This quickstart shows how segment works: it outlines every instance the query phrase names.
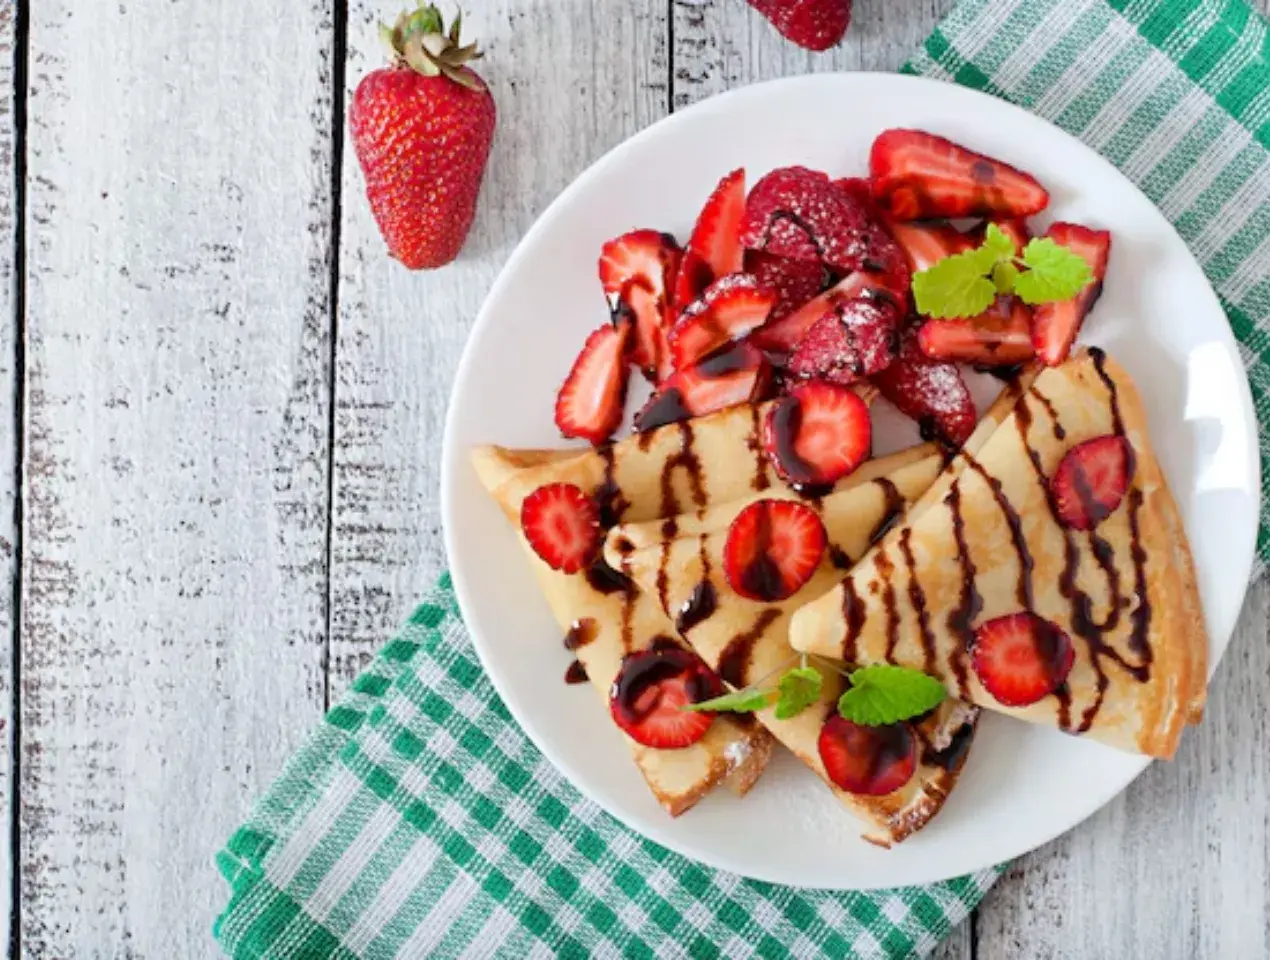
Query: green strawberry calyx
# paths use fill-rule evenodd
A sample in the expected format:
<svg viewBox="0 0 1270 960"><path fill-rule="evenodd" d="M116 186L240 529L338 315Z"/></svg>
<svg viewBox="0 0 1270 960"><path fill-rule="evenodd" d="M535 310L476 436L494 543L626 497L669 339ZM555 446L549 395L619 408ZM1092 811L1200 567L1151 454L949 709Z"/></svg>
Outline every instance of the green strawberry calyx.
<svg viewBox="0 0 1270 960"><path fill-rule="evenodd" d="M460 44L461 12L457 13L447 30L441 13L435 4L420 5L414 12L403 12L392 26L380 24L380 37L393 61L428 77L443 76L471 90L481 90L481 83L474 73L464 68L466 63L482 56L475 43L464 46Z"/></svg>

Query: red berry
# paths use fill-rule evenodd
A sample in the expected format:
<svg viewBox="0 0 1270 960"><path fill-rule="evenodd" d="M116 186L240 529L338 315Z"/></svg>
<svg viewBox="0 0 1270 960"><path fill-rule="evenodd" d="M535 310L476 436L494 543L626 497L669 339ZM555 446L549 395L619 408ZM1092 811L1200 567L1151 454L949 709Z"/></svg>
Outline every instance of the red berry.
<svg viewBox="0 0 1270 960"><path fill-rule="evenodd" d="M776 301L776 295L761 286L754 277L743 273L733 273L713 282L700 299L686 308L668 335L672 359L675 367L682 370L731 341L740 341L766 322Z"/></svg>
<svg viewBox="0 0 1270 960"><path fill-rule="evenodd" d="M819 52L826 50L840 42L849 26L852 6L851 0L749 0L750 5L772 23L775 28L788 40L806 49Z"/></svg>
<svg viewBox="0 0 1270 960"><path fill-rule="evenodd" d="M889 366L871 377L881 394L906 416L918 423L923 436L929 440L937 440L949 446L959 447L973 431L977 418L972 397L959 369L953 363L931 360L921 352L916 332L911 329L903 336L898 356Z"/></svg>
<svg viewBox="0 0 1270 960"><path fill-rule="evenodd" d="M1060 521L1067 527L1080 530L1091 530L1117 509L1127 490L1134 465L1133 449L1124 436L1105 435L1084 442L1070 449L1060 463L1051 482L1052 500Z"/></svg>
<svg viewBox="0 0 1270 960"><path fill-rule="evenodd" d="M683 710L684 706L710 699L723 693L722 683L697 656L683 649L659 647L626 656L610 691L610 712L615 722L635 741L645 746L661 749L678 749L690 746L704 737L716 714Z"/></svg>
<svg viewBox="0 0 1270 960"><path fill-rule="evenodd" d="M1031 360L1034 356L1031 335L1032 311L1020 300L1012 296L1000 296L989 309L977 317L947 320L927 320L918 331L918 342L923 354L931 359L966 362L990 366L1009 366Z"/></svg>
<svg viewBox="0 0 1270 960"><path fill-rule="evenodd" d="M714 272L707 262L691 250L686 250L681 258L673 286L672 313L675 318L686 307L699 299L715 278Z"/></svg>
<svg viewBox="0 0 1270 960"><path fill-rule="evenodd" d="M621 318L614 324L605 323L590 334L557 396L555 408L555 423L564 436L586 439L596 445L610 437L620 424L624 410L628 373L626 352L631 330L630 322Z"/></svg>
<svg viewBox="0 0 1270 960"><path fill-rule="evenodd" d="M1048 366L1054 366L1066 360L1086 316L1098 299L1106 273L1111 244L1110 232L1095 230L1075 224L1061 222L1051 225L1045 236L1081 255L1091 265L1093 280L1074 298L1063 302L1041 304L1036 307L1033 315L1032 338L1037 357Z"/></svg>
<svg viewBox="0 0 1270 960"><path fill-rule="evenodd" d="M615 321L629 317L634 328L631 359L650 379L657 380L669 373L671 368L666 333L672 319L669 301L669 291L678 271L681 253L673 237L650 229L642 229L627 233L607 242L602 249L598 269L603 289L608 296Z"/></svg>
<svg viewBox="0 0 1270 960"><path fill-rule="evenodd" d="M747 342L741 342L674 373L664 380L635 418L635 430L642 432L671 423L705 415L735 404L759 400L765 395L771 382L770 367L761 352Z"/></svg>
<svg viewBox="0 0 1270 960"><path fill-rule="evenodd" d="M551 567L567 574L576 573L591 563L598 555L601 539L599 511L594 501L575 485L567 483L553 483L537 488L523 502L521 512L521 528L528 542L541 559Z"/></svg>
<svg viewBox="0 0 1270 960"><path fill-rule="evenodd" d="M780 476L795 487L828 485L851 473L868 457L871 449L871 422L868 406L854 391L846 387L822 381L810 381L798 385L773 404L764 421L763 432L764 449Z"/></svg>
<svg viewBox="0 0 1270 960"><path fill-rule="evenodd" d="M965 236L969 246L976 247L983 243L988 223L993 223L1013 241L1016 256L1021 256L1027 244L1032 238L1031 232L1024 218L997 218L985 221L968 232Z"/></svg>
<svg viewBox="0 0 1270 960"><path fill-rule="evenodd" d="M777 299L767 323L772 325L801 307L823 291L829 278L829 274L822 265L812 261L787 259L756 251L747 251L745 262L746 271L752 274L760 285L774 292Z"/></svg>
<svg viewBox="0 0 1270 960"><path fill-rule="evenodd" d="M902 315L895 299L885 291L848 300L838 300L807 332L787 364L788 373L801 378L819 378L846 385L884 369L894 358Z"/></svg>
<svg viewBox="0 0 1270 960"><path fill-rule="evenodd" d="M948 224L917 224L893 222L888 225L892 235L904 250L914 272L925 270L940 260L971 248L973 242Z"/></svg>
<svg viewBox="0 0 1270 960"><path fill-rule="evenodd" d="M752 600L763 602L781 601L791 596L810 580L819 566L827 546L827 534L818 513L809 506L795 501L764 499L750 504L739 513L730 526L724 550L724 569L729 583L738 594Z"/></svg>
<svg viewBox="0 0 1270 960"><path fill-rule="evenodd" d="M835 713L828 718L822 727L818 742L819 754L829 779L842 790L858 795L875 796L890 794L904 786L917 770L917 741L907 723L870 727L857 724Z"/></svg>
<svg viewBox="0 0 1270 960"><path fill-rule="evenodd" d="M985 688L997 701L1006 706L1019 707L1035 703L1056 690L1064 683L1074 664L1074 649L1068 636L1056 625L1029 612L1021 612L989 620L976 630L971 660L973 668Z"/></svg>
<svg viewBox="0 0 1270 960"><path fill-rule="evenodd" d="M939 136L917 130L893 129L882 132L875 141L871 152L870 169L875 198L890 215L900 220L983 216L996 217L1022 217L1038 213L1048 205L1048 193L1033 177L1000 161L972 151Z"/></svg>
<svg viewBox="0 0 1270 960"><path fill-rule="evenodd" d="M792 354L817 322L843 304L864 297L869 297L878 300L891 299L897 306L897 310L902 316L908 309L906 273L902 284L899 278L874 275L860 271L849 275L833 287L808 301L792 312L778 320L771 321L752 335L750 339L757 347L779 354Z"/></svg>
<svg viewBox="0 0 1270 960"><path fill-rule="evenodd" d="M741 168L730 173L721 180L709 198L699 216L688 243L688 250L709 265L714 277L721 277L742 271L744 250L739 236L745 213L745 170Z"/></svg>

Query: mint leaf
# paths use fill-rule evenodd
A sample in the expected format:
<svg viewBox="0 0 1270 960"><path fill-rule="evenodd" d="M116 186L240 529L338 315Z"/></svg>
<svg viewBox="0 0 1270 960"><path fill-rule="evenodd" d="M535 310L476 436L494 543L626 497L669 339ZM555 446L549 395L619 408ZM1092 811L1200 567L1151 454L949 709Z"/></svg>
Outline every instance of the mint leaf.
<svg viewBox="0 0 1270 960"><path fill-rule="evenodd" d="M763 709L769 706L776 695L776 690L742 690L697 703L685 705L680 709L691 712L751 712Z"/></svg>
<svg viewBox="0 0 1270 960"><path fill-rule="evenodd" d="M779 697L775 711L775 718L782 720L789 719L797 715L809 706L818 701L822 693L823 679L819 671L812 667L802 667L789 670L779 680Z"/></svg>
<svg viewBox="0 0 1270 960"><path fill-rule="evenodd" d="M999 294L1009 294L1013 292L1015 283L1020 273L1017 267L1012 262L1004 261L998 263L993 267L992 280L996 289Z"/></svg>
<svg viewBox="0 0 1270 960"><path fill-rule="evenodd" d="M989 307L996 296L996 287L985 275L996 261L994 253L990 262L985 262L984 249L949 256L913 276L912 287L916 308L920 313L935 318L954 318L977 316Z"/></svg>
<svg viewBox="0 0 1270 960"><path fill-rule="evenodd" d="M1037 238L1030 241L1024 251L1021 260L1027 271L1019 274L1014 282L1014 291L1024 302L1032 305L1068 300L1077 296L1093 279L1093 271L1089 263L1080 255L1048 238Z"/></svg>
<svg viewBox="0 0 1270 960"><path fill-rule="evenodd" d="M855 670L849 677L851 686L839 698L838 711L844 718L861 725L878 726L899 722L927 712L940 704L946 696L945 688L938 680L919 671L887 664L879 664Z"/></svg>
<svg viewBox="0 0 1270 960"><path fill-rule="evenodd" d="M1015 255L1015 248L1014 241L994 223L989 222L986 229L984 240L979 250L986 263L986 268L984 272L989 272L996 263L1013 259Z"/></svg>

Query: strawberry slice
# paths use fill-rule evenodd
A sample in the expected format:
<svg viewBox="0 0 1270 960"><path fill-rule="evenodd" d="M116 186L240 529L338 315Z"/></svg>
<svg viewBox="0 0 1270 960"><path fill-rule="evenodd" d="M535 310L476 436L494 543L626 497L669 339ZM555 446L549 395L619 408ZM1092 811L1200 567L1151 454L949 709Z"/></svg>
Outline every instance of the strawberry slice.
<svg viewBox="0 0 1270 960"><path fill-rule="evenodd" d="M870 415L867 404L851 389L823 381L810 381L796 386L774 404L765 418L763 430L764 449L780 476L797 489L830 485L855 470L869 455L872 440Z"/></svg>
<svg viewBox="0 0 1270 960"><path fill-rule="evenodd" d="M827 534L818 513L810 507L795 501L764 499L750 504L739 513L730 526L724 550L724 571L730 585L740 595L759 602L776 602L789 598L811 579L820 564L827 546Z"/></svg>
<svg viewBox="0 0 1270 960"><path fill-rule="evenodd" d="M969 150L942 137L916 130L892 129L881 133L872 145L870 171L875 198L890 215L900 220L972 217L1022 217L1038 213L1048 205L1048 193L1033 177L1000 161Z"/></svg>
<svg viewBox="0 0 1270 960"><path fill-rule="evenodd" d="M673 286L672 307L672 315L676 317L686 307L699 299L715 278L714 272L707 262L691 250L686 250L680 261Z"/></svg>
<svg viewBox="0 0 1270 960"><path fill-rule="evenodd" d="M742 273L732 273L713 283L700 299L685 309L668 335L672 360L676 369L683 369L730 341L741 340L766 322L777 300L777 294L762 287L755 277Z"/></svg>
<svg viewBox="0 0 1270 960"><path fill-rule="evenodd" d="M569 483L552 483L537 488L523 500L521 512L521 528L528 542L540 558L552 568L568 574L576 573L591 563L598 554L602 538L599 510L595 502L578 487Z"/></svg>
<svg viewBox="0 0 1270 960"><path fill-rule="evenodd" d="M597 445L608 439L620 424L624 409L628 377L627 352L631 328L630 321L620 318L615 323L602 325L589 335L557 396L555 408L555 423L564 436L585 439Z"/></svg>
<svg viewBox="0 0 1270 960"><path fill-rule="evenodd" d="M1021 218L996 218L977 225L965 235L969 247L976 247L982 244L985 236L988 223L993 223L1013 241L1016 255L1022 255L1024 249L1032 237L1030 230L1025 219Z"/></svg>
<svg viewBox="0 0 1270 960"><path fill-rule="evenodd" d="M989 309L974 319L928 320L918 330L918 343L923 354L931 359L967 362L993 367L1008 366L1029 361L1034 355L1031 337L1032 311L1020 300L1012 296L999 296Z"/></svg>
<svg viewBox="0 0 1270 960"><path fill-rule="evenodd" d="M757 251L747 251L745 258L745 269L754 276L760 285L774 292L777 299L767 323L773 324L801 307L824 290L829 280L829 274L821 264L811 261L783 258Z"/></svg>
<svg viewBox="0 0 1270 960"><path fill-rule="evenodd" d="M770 366L761 352L747 342L743 341L674 373L663 381L644 407L635 417L634 426L638 433L668 424L708 414L732 405L762 399L771 383Z"/></svg>
<svg viewBox="0 0 1270 960"><path fill-rule="evenodd" d="M917 422L924 439L937 440L949 446L958 447L967 439L975 426L976 414L971 395L958 368L950 363L931 360L922 353L914 330L910 327L903 337L898 355L889 366L871 377L881 394L905 415Z"/></svg>
<svg viewBox="0 0 1270 960"><path fill-rule="evenodd" d="M625 317L632 318L635 332L630 358L651 380L669 371L669 356L665 340L665 331L672 319L668 293L678 271L681 252L672 236L649 229L640 229L606 242L599 261L599 275L615 321Z"/></svg>
<svg viewBox="0 0 1270 960"><path fill-rule="evenodd" d="M990 620L976 629L972 655L972 666L984 687L997 701L1006 706L1019 707L1035 703L1056 690L1066 681L1074 662L1074 648L1068 636L1056 625L1029 612L1021 612Z"/></svg>
<svg viewBox="0 0 1270 960"><path fill-rule="evenodd" d="M709 265L714 277L720 278L742 270L744 248L741 243L740 232L745 213L745 170L739 167L720 181L702 209L689 240L687 249Z"/></svg>
<svg viewBox="0 0 1270 960"><path fill-rule="evenodd" d="M1111 244L1111 233L1065 222L1052 224L1045 236L1070 249L1088 261L1093 272L1093 281L1073 299L1055 303L1039 304L1034 311L1032 334L1033 344L1037 357L1048 366L1054 366L1066 360L1086 316L1099 298L1106 273Z"/></svg>
<svg viewBox="0 0 1270 960"><path fill-rule="evenodd" d="M823 723L818 742L819 755L830 781L844 791L858 795L879 796L892 793L905 785L915 773L917 762L917 741L907 723L870 727L857 724L834 713Z"/></svg>
<svg viewBox="0 0 1270 960"><path fill-rule="evenodd" d="M889 224L892 235L907 254L913 273L925 270L940 260L979 244L947 224L913 224L893 222Z"/></svg>
<svg viewBox="0 0 1270 960"><path fill-rule="evenodd" d="M1059 520L1067 527L1080 530L1091 530L1116 510L1127 491L1134 468L1133 450L1127 439L1118 435L1105 435L1081 443L1069 450L1060 463L1051 481L1052 500Z"/></svg>
<svg viewBox="0 0 1270 960"><path fill-rule="evenodd" d="M704 736L714 719L715 713L685 711L682 707L721 695L724 691L721 681L698 657L684 649L669 647L658 647L625 656L610 692L610 710L612 718L627 735L642 745L660 749L681 749L692 745Z"/></svg>
<svg viewBox="0 0 1270 960"><path fill-rule="evenodd" d="M894 298L885 292L882 296L863 295L851 300L839 300L810 328L790 359L787 368L790 374L807 379L820 378L845 385L884 369L894 358L898 333L903 317Z"/></svg>
<svg viewBox="0 0 1270 960"><path fill-rule="evenodd" d="M750 339L756 346L776 354L792 354L813 326L826 315L835 312L840 305L865 296L877 301L892 300L901 316L907 309L907 273L903 279L858 272L850 274L833 287L804 304L778 321L770 322L755 332Z"/></svg>
<svg viewBox="0 0 1270 960"><path fill-rule="evenodd" d="M779 256L817 262L843 272L862 270L902 277L902 287L907 289L908 264L903 253L869 206L859 203L847 192L841 189L823 173L802 167L786 167L772 171L756 183L747 200L742 240L746 247Z"/></svg>

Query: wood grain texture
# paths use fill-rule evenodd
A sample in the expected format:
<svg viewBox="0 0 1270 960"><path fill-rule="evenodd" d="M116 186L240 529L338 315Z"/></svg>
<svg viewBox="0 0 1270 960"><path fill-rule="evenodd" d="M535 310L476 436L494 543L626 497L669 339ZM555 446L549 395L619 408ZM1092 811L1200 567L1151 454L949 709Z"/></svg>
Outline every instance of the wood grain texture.
<svg viewBox="0 0 1270 960"><path fill-rule="evenodd" d="M452 379L468 332L486 292L513 247L539 213L591 160L667 111L667 9L664 0L493 0L469 4L464 31L487 51L477 68L492 89L498 108L498 127L472 233L460 260L440 271L412 273L388 258L365 201L361 174L351 150L345 152L336 372L331 579L333 698L409 612L413 603L445 567L439 507L441 437ZM356 0L350 5L347 74L349 91L383 59L374 26L383 6L374 0Z"/></svg>
<svg viewBox="0 0 1270 960"><path fill-rule="evenodd" d="M12 5L0 6L0 814L6 827L0 845L0 945L0 953L8 957L11 893L12 849L9 829L12 810L12 659L16 633L14 602L17 579L17 537L15 509L18 495L17 436L18 322L15 283L15 97L14 56L16 12Z"/></svg>
<svg viewBox="0 0 1270 960"><path fill-rule="evenodd" d="M307 4L262 30L259 5L246 0L177 4L154 0L94 5L91 15L74 0L46 0L31 8L27 233L26 422L21 644L21 929L25 956L184 958L213 954L209 928L227 893L211 857L320 714L325 633L329 328L330 145L332 24L329 6Z"/></svg>

